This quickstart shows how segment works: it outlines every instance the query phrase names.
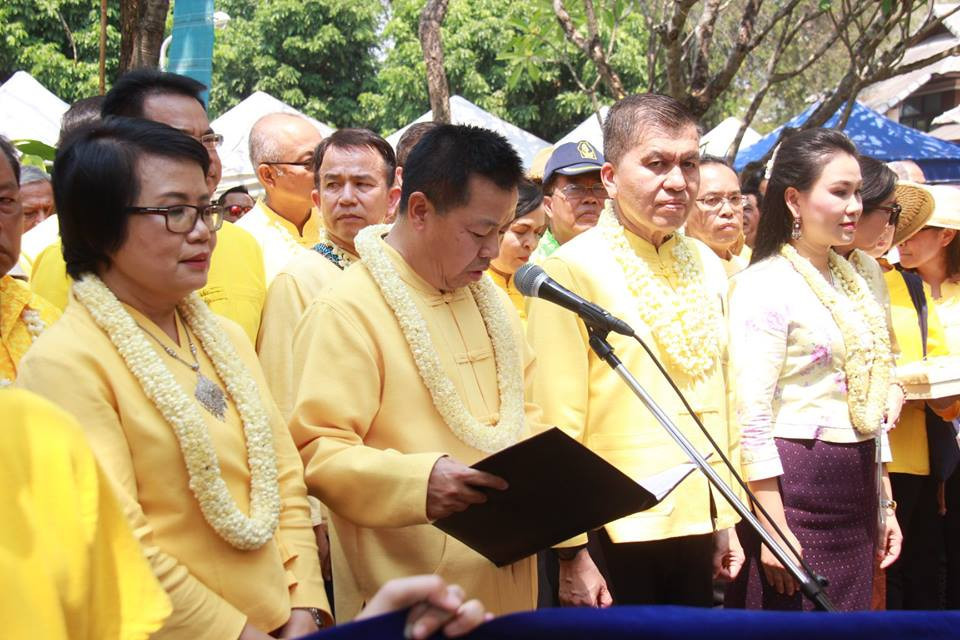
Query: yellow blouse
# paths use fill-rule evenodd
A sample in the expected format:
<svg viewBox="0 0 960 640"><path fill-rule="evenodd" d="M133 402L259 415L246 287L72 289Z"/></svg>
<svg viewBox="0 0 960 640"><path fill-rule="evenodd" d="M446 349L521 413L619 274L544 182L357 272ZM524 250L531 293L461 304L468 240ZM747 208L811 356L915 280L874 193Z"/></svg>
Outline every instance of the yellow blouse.
<svg viewBox="0 0 960 640"><path fill-rule="evenodd" d="M217 243L212 258L206 286L198 292L214 312L239 324L250 339L251 344L255 342L266 291L262 253L259 245L252 235L225 221L217 234ZM32 290L62 310L67 307L71 282L67 274L59 240L54 244L49 246L40 253L34 262L31 283Z"/></svg>
<svg viewBox="0 0 960 640"><path fill-rule="evenodd" d="M0 280L0 342L2 346L0 353L0 386L16 379L18 364L35 339L35 333L54 323L60 316L60 311L41 297L32 293L25 283L5 274ZM39 319L39 323L31 320L31 316Z"/></svg>
<svg viewBox="0 0 960 640"><path fill-rule="evenodd" d="M530 299L527 332L539 363L530 398L543 409L545 423L556 425L637 481L688 461L684 453L617 375L590 350L586 328L575 314L542 299ZM568 241L542 263L544 270L561 284L627 322L663 362L649 327L642 321L639 304L627 284L623 269L607 246L600 229L593 228ZM635 542L704 534L734 525L739 518L721 495L714 494L703 474L693 473L655 507L608 524L604 527L614 542ZM696 380L680 371L668 370L721 449L737 464L737 431L728 423L725 363L718 360L708 377ZM627 337L611 334L608 338L620 359L701 452L710 451L708 442L665 379L658 372L641 345ZM644 261L656 277L675 290L678 286L673 251L677 237L670 238L658 248L629 232L626 237L638 259ZM703 283L714 305L725 306L727 277L718 257L700 241L689 239L702 267ZM716 454L710 464L729 485L732 480ZM726 336L721 326L717 337L725 348ZM711 500L717 506L716 522L711 517ZM579 537L564 544L586 541Z"/></svg>
<svg viewBox="0 0 960 640"><path fill-rule="evenodd" d="M893 460L888 466L888 471L918 475L929 475L929 457L924 407L908 403L904 407L898 424L889 434ZM889 292L893 326L900 348L897 360L898 366L923 359L923 347L917 312L904 279L898 270L885 272L884 276ZM949 354L937 307L934 303L929 285L923 284L928 303L927 321L928 325L927 347L929 356L941 356Z"/></svg>
<svg viewBox="0 0 960 640"><path fill-rule="evenodd" d="M144 640L159 627L171 611L169 599L154 577L76 421L70 415L34 394L18 390L0 390L0 415L4 416L0 437L0 577L2 636L8 640Z"/></svg>
<svg viewBox="0 0 960 640"><path fill-rule="evenodd" d="M504 275L490 267L486 272L497 286L506 293L525 326L527 317L526 308L526 297L517 289L512 275Z"/></svg>
<svg viewBox="0 0 960 640"><path fill-rule="evenodd" d="M461 442L440 417L421 378L396 318L363 263L352 265L307 308L294 336L293 365L297 395L290 428L305 463L308 488L329 509L336 607L339 621L352 619L380 586L394 577L433 572L458 585L498 615L536 607L536 562L532 557L501 569L429 523L426 513L427 482L436 460L446 453L463 464L473 464L487 455ZM490 339L474 299L467 287L443 294L419 277L392 248L383 244L426 321L444 371L472 416L491 424L498 420L499 400L496 370ZM518 345L524 345L519 319L510 312ZM525 349L526 381L531 380L533 356L529 349ZM529 426L538 424L539 410L528 404L527 417Z"/></svg>
<svg viewBox="0 0 960 640"><path fill-rule="evenodd" d="M940 286L940 297L936 299L936 304L945 333L949 351L955 354L960 353L960 282L945 281Z"/></svg>
<svg viewBox="0 0 960 640"><path fill-rule="evenodd" d="M274 278L287 263L306 249L310 249L318 242L322 225L319 212L314 208L304 225L302 232L292 223L278 214L267 205L261 198L256 203L255 207L238 220L237 226L247 231L255 237L261 246L267 286L271 284Z"/></svg>
<svg viewBox="0 0 960 640"><path fill-rule="evenodd" d="M155 573L172 601L174 611L156 638L236 638L247 621L263 631L271 631L286 623L292 607L314 607L329 610L324 591L299 457L283 421L270 399L251 344L236 325L224 319L222 327L257 383L270 418L277 457L282 506L279 526L272 541L253 551L238 550L219 537L206 522L191 491L179 443L172 429L148 398L108 337L95 323L86 308L73 298L60 321L46 332L23 361L17 384L47 397L80 419L99 462L118 496L131 525ZM242 423L231 401L223 422L202 410L228 488L241 511L249 514L250 480ZM178 322L179 344L175 343L146 317L127 306L137 323L185 360L192 363L184 326ZM184 389L194 389L197 374L156 347L164 363ZM213 381L220 379L202 348L197 350L201 373Z"/></svg>

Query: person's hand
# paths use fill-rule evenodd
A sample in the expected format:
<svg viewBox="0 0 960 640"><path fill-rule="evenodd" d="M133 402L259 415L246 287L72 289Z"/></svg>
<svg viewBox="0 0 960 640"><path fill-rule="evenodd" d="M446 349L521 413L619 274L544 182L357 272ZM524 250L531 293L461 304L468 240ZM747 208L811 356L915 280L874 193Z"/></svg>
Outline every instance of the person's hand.
<svg viewBox="0 0 960 640"><path fill-rule="evenodd" d="M791 596L799 589L799 585L793 576L780 562L764 543L761 547L761 563L766 581L779 593ZM787 527L781 526L787 541L802 557L802 550L796 538ZM790 554L789 548L786 544L782 544L786 552ZM799 559L794 556L794 560L799 563ZM777 537L772 531L770 536Z"/></svg>
<svg viewBox="0 0 960 640"><path fill-rule="evenodd" d="M591 558L588 550L584 547L572 560L559 560L559 599L562 606L605 608L612 605L613 600L602 575Z"/></svg>
<svg viewBox="0 0 960 640"><path fill-rule="evenodd" d="M732 526L728 529L717 531L715 535L715 546L713 558L713 579L729 582L736 578L745 562L745 555L735 530Z"/></svg>
<svg viewBox="0 0 960 640"><path fill-rule="evenodd" d="M320 561L322 576L325 581L332 581L332 571L330 555L330 548L327 524L324 522L313 527L318 551L318 556Z"/></svg>
<svg viewBox="0 0 960 640"><path fill-rule="evenodd" d="M450 638L464 635L483 623L493 618L493 614L487 612L478 600L466 600L463 590L458 585L448 585L438 575L424 575L390 580L379 590L355 618L359 620L406 608L412 607L407 619L404 635L407 639L423 640L441 629Z"/></svg>
<svg viewBox="0 0 960 640"><path fill-rule="evenodd" d="M300 608L293 608L290 617L285 625L274 633L278 633L280 638L286 639L299 638L317 632L319 629L310 611Z"/></svg>
<svg viewBox="0 0 960 640"><path fill-rule="evenodd" d="M488 497L477 487L484 487L504 491L508 486L507 482L497 476L465 466L447 457L442 457L435 463L428 480L426 514L429 520L433 521L441 519L454 513L463 511L473 504L485 503Z"/></svg>
<svg viewBox="0 0 960 640"><path fill-rule="evenodd" d="M899 421L904 403L906 398L903 387L898 384L891 384L888 393L886 409L883 426L886 431L894 428Z"/></svg>
<svg viewBox="0 0 960 640"><path fill-rule="evenodd" d="M880 527L880 535L877 550L877 554L880 561L879 569L885 569L893 564L898 558L902 549L903 536L897 519L895 514L892 510L888 509L883 519L883 522Z"/></svg>
<svg viewBox="0 0 960 640"><path fill-rule="evenodd" d="M247 623L243 628L239 637L238 640L272 640L272 637L268 634L255 628L251 624Z"/></svg>

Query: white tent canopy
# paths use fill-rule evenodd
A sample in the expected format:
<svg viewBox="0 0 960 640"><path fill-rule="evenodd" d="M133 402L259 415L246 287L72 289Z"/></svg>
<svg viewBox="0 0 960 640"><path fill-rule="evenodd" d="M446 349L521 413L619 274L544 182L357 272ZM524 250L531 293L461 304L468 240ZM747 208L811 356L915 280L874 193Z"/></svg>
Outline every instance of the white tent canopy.
<svg viewBox="0 0 960 640"><path fill-rule="evenodd" d="M713 129L702 136L700 140L701 154L721 157L725 156L730 145L734 140L739 129L744 122L736 117L728 117L720 123ZM749 126L744 133L739 148L746 149L761 139L761 135Z"/></svg>
<svg viewBox="0 0 960 640"><path fill-rule="evenodd" d="M56 145L59 135L62 115L68 108L68 104L56 96L25 71L18 71L0 87L0 133L11 140L24 139L38 140L50 145Z"/></svg>
<svg viewBox="0 0 960 640"><path fill-rule="evenodd" d="M557 141L555 147L569 142L578 142L582 140L589 141L595 148L603 150L603 135L602 131L601 120L605 120L609 109L607 106L602 106L597 113L593 113L575 128Z"/></svg>
<svg viewBox="0 0 960 640"><path fill-rule="evenodd" d="M225 137L219 153L223 167L223 178L219 187L221 191L240 184L256 185L257 179L249 158L249 132L256 121L263 116L279 112L303 115L300 111L264 92L257 91L215 119L211 124L212 129ZM333 128L312 118L305 116L325 137L334 132Z"/></svg>
<svg viewBox="0 0 960 640"><path fill-rule="evenodd" d="M455 95L450 98L451 119L454 124L474 125L494 131L504 136L513 146L519 155L525 168L529 167L536 153L549 145L549 143L526 131L486 111L459 95ZM411 125L407 125L386 138L395 149L403 133ZM411 124L432 120L432 111L428 111Z"/></svg>

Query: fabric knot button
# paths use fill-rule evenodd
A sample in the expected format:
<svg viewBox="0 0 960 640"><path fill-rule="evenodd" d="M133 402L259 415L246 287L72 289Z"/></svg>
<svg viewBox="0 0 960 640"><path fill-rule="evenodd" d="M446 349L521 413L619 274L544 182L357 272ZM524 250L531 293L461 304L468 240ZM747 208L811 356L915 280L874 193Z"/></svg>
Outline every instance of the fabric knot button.
<svg viewBox="0 0 960 640"><path fill-rule="evenodd" d="M465 353L458 354L454 357L457 364L470 364L490 358L493 356L492 349L484 347L486 348L469 351Z"/></svg>

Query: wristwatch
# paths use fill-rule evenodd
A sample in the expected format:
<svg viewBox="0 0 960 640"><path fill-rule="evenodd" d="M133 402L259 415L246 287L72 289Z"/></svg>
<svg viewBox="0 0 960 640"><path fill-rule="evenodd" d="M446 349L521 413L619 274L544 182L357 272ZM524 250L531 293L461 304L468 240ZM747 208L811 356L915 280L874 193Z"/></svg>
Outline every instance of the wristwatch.
<svg viewBox="0 0 960 640"><path fill-rule="evenodd" d="M896 512L897 507L897 503L895 500L883 498L881 501L880 505L882 509L889 509Z"/></svg>
<svg viewBox="0 0 960 640"><path fill-rule="evenodd" d="M573 560L580 551L586 547L586 544L572 547L553 548L554 552L559 559L565 561Z"/></svg>

